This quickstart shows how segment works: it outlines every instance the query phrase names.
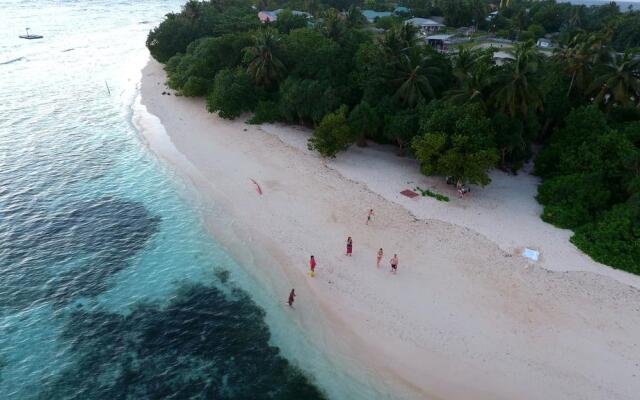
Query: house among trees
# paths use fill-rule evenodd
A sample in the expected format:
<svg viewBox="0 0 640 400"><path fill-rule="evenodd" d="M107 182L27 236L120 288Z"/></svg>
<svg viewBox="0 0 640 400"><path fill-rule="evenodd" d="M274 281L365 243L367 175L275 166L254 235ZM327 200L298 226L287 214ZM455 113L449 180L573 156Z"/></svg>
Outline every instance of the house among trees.
<svg viewBox="0 0 640 400"><path fill-rule="evenodd" d="M538 48L545 49L549 49L553 47L553 46L552 42L549 39L541 38L537 40L536 45Z"/></svg>
<svg viewBox="0 0 640 400"><path fill-rule="evenodd" d="M437 34L435 35L431 35L426 37L427 43L433 48L441 52L446 52L449 50L450 38L455 35L447 34Z"/></svg>
<svg viewBox="0 0 640 400"><path fill-rule="evenodd" d="M437 32L446 27L445 25L436 21L432 19L426 18L420 18L416 17L407 20L406 23L411 24L418 28L422 34L427 34Z"/></svg>
<svg viewBox="0 0 640 400"><path fill-rule="evenodd" d="M508 62L510 62L515 60L515 58L514 54L510 51L506 51L500 50L501 51L496 51L493 55L493 59L496 65L501 66Z"/></svg>
<svg viewBox="0 0 640 400"><path fill-rule="evenodd" d="M282 9L278 9L273 11L261 11L258 13L258 17L262 23L273 22L277 21L277 15L286 10ZM312 18L312 15L306 12L291 10L292 15L305 16L308 18Z"/></svg>
<svg viewBox="0 0 640 400"><path fill-rule="evenodd" d="M394 13L388 11L384 11L380 12L372 10L362 10L362 13L367 20L371 23L376 22L374 21L378 18L385 17L389 17L395 14L392 14Z"/></svg>
<svg viewBox="0 0 640 400"><path fill-rule="evenodd" d="M488 22L492 21L498 15L498 11L492 11L494 12L490 12L485 19Z"/></svg>
<svg viewBox="0 0 640 400"><path fill-rule="evenodd" d="M411 13L411 9L408 8L403 6L397 6L394 10L394 14L399 15L410 15Z"/></svg>

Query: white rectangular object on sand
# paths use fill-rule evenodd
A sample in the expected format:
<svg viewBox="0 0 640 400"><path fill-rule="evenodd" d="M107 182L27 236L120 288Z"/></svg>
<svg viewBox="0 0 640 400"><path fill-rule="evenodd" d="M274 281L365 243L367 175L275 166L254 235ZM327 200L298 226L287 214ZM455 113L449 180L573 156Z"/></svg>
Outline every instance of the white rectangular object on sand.
<svg viewBox="0 0 640 400"><path fill-rule="evenodd" d="M534 261L538 261L539 256L539 252L538 251L527 248L525 248L522 253L522 257L523 256L530 259Z"/></svg>

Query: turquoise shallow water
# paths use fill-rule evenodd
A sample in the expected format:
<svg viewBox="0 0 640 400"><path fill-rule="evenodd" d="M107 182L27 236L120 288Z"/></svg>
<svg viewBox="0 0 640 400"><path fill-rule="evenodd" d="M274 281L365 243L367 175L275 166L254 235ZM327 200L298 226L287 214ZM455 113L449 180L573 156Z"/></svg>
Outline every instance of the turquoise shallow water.
<svg viewBox="0 0 640 400"><path fill-rule="evenodd" d="M147 56L144 44L147 31L168 12L179 8L182 1L0 1L4 16L0 37L0 291L0 399L189 398L242 399L251 398L313 399L323 397L312 376L300 372L273 346L264 311L244 289L253 287L238 264L205 232L197 212L179 193L181 182L157 162L139 140L131 121L137 81ZM46 38L31 42L17 39L26 25Z"/></svg>

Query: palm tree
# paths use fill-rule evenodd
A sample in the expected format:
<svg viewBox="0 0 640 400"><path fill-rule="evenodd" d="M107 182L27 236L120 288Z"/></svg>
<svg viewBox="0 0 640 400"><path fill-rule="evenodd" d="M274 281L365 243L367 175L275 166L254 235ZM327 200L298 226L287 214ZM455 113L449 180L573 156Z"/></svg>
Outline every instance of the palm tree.
<svg viewBox="0 0 640 400"><path fill-rule="evenodd" d="M417 34L417 28L411 24L401 24L393 27L387 31L385 33L381 40L382 48L392 62L399 62L403 55L412 48L416 47L418 43Z"/></svg>
<svg viewBox="0 0 640 400"><path fill-rule="evenodd" d="M571 11L568 24L569 28L574 29L581 27L584 13L586 6L582 5L578 6L571 7Z"/></svg>
<svg viewBox="0 0 640 400"><path fill-rule="evenodd" d="M203 4L196 0L189 0L183 7L182 11L184 15L190 19L197 19L202 16L203 10Z"/></svg>
<svg viewBox="0 0 640 400"><path fill-rule="evenodd" d="M612 53L610 61L597 67L598 74L591 85L589 91L596 94L594 102L608 105L619 104L626 107L635 105L640 99L640 56L639 52L627 51L623 54Z"/></svg>
<svg viewBox="0 0 640 400"><path fill-rule="evenodd" d="M268 87L282 79L286 73L285 66L277 57L274 53L277 47L278 39L273 29L263 29L254 36L255 44L244 49L244 61L247 65L247 71L257 84Z"/></svg>
<svg viewBox="0 0 640 400"><path fill-rule="evenodd" d="M445 94L446 99L456 104L464 104L468 102L479 102L482 108L485 108L485 100L484 92L488 84L487 73L493 62L492 57L493 51L486 51L475 49L468 47L462 47L457 55L454 59L453 74L458 81L457 86L447 91Z"/></svg>
<svg viewBox="0 0 640 400"><path fill-rule="evenodd" d="M581 34L577 34L571 39L567 45L556 50L554 57L563 67L566 73L571 76L570 84L567 93L568 97L576 87L583 95L585 93L592 78L594 66L606 59L610 56L602 52L607 48L604 45L607 38L596 34L591 35Z"/></svg>
<svg viewBox="0 0 640 400"><path fill-rule="evenodd" d="M362 13L359 7L355 6L356 5L351 5L348 10L346 14L346 23L349 28L360 27L368 22Z"/></svg>
<svg viewBox="0 0 640 400"><path fill-rule="evenodd" d="M323 23L322 27L325 35L330 38L337 41L345 32L346 28L345 23L342 18L339 12L335 8L330 8L323 13Z"/></svg>
<svg viewBox="0 0 640 400"><path fill-rule="evenodd" d="M525 43L518 44L513 52L514 60L506 64L502 67L503 71L495 77L493 84L493 90L491 96L491 101L496 109L505 113L512 117L522 117L526 122L530 110L542 109L543 99L544 95L541 88L541 83L537 72L541 56L530 41Z"/></svg>
<svg viewBox="0 0 640 400"><path fill-rule="evenodd" d="M480 21L486 17L488 13L488 3L484 0L470 0L469 4L471 8L473 16L475 30L477 31Z"/></svg>
<svg viewBox="0 0 640 400"><path fill-rule="evenodd" d="M268 8L268 0L255 0L254 2L254 6L259 10L267 10Z"/></svg>
<svg viewBox="0 0 640 400"><path fill-rule="evenodd" d="M420 48L413 48L403 54L398 65L398 77L393 81L400 85L393 96L406 106L413 107L422 99L431 99L435 97L435 93L433 84L438 83L438 77L441 72L440 68L431 64L431 58L424 55Z"/></svg>
<svg viewBox="0 0 640 400"><path fill-rule="evenodd" d="M363 101L354 108L349 115L349 124L352 130L358 134L357 145L361 147L366 146L366 139L368 135L376 132L380 127L382 121L380 119L379 114L376 109L371 106L368 102Z"/></svg>

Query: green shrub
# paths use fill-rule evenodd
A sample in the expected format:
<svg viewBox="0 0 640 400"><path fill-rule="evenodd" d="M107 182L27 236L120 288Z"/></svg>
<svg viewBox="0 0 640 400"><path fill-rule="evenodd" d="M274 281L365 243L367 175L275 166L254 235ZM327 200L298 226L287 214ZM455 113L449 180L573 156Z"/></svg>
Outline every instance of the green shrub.
<svg viewBox="0 0 640 400"><path fill-rule="evenodd" d="M545 28L542 26L537 24L533 24L528 27L528 32L530 32L534 39L538 39L544 36L546 32Z"/></svg>
<svg viewBox="0 0 640 400"><path fill-rule="evenodd" d="M545 206L542 216L542 220L563 228L576 228L591 221L603 210L608 209L611 194L599 176L578 174L560 176L546 180L539 188L537 198L539 202Z"/></svg>
<svg viewBox="0 0 640 400"><path fill-rule="evenodd" d="M438 193L433 192L428 189L421 189L420 187L416 187L415 190L421 193L422 196L428 196L436 199L437 200L447 202L450 200L449 197Z"/></svg>
<svg viewBox="0 0 640 400"><path fill-rule="evenodd" d="M622 204L614 207L597 221L583 226L577 230L571 241L579 248L597 261L636 274L640 274L640 212L627 204Z"/></svg>
<svg viewBox="0 0 640 400"><path fill-rule="evenodd" d="M347 106L343 105L335 112L327 114L322 120L320 124L314 131L313 136L309 139L308 144L309 150L315 150L325 157L334 157L339 152L345 150L356 140L348 124L347 118L348 110Z"/></svg>
<svg viewBox="0 0 640 400"><path fill-rule="evenodd" d="M252 81L244 69L238 68L233 70L229 69L223 69L215 77L213 86L207 97L207 108L209 112L218 112L219 116L226 119L233 119L239 116L244 112L251 111L255 104L255 94Z"/></svg>
<svg viewBox="0 0 640 400"><path fill-rule="evenodd" d="M206 94L208 90L209 81L203 78L195 76L190 76L187 80L183 86L181 92L182 95L191 97L198 96L202 96Z"/></svg>
<svg viewBox="0 0 640 400"><path fill-rule="evenodd" d="M274 123L272 122L282 121L284 118L281 113L278 104L272 101L259 101L256 107L254 116L248 121L251 124Z"/></svg>
<svg viewBox="0 0 640 400"><path fill-rule="evenodd" d="M529 31L521 31L518 36L518 40L524 42L535 39L535 37L533 33Z"/></svg>

